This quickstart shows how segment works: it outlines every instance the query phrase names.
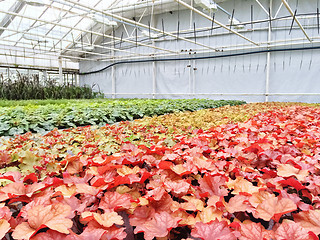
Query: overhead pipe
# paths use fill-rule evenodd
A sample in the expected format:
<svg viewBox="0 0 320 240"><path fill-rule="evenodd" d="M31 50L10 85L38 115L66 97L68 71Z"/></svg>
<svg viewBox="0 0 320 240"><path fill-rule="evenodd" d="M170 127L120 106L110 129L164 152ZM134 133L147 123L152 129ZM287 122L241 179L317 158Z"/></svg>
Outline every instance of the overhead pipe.
<svg viewBox="0 0 320 240"><path fill-rule="evenodd" d="M222 55L204 56L196 57L174 58L152 59L146 59L130 61L121 61L113 63L99 70L97 70L89 72L79 73L79 75L86 75L95 74L101 72L110 68L113 66L123 64L147 63L150 62L159 62L178 61L199 60L210 59L214 59L230 57L234 57L241 56L258 54L265 53L292 51L316 50L320 49L320 46L315 46L311 47L301 47L295 48L273 49L268 49L249 52L237 53L226 54Z"/></svg>

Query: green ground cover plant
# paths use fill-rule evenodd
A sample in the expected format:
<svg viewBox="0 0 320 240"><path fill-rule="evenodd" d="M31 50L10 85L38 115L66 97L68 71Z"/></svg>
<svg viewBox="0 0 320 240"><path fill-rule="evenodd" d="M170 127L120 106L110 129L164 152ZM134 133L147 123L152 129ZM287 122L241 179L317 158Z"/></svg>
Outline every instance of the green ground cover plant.
<svg viewBox="0 0 320 240"><path fill-rule="evenodd" d="M90 125L97 125L101 126L107 124L112 124L121 121L131 121L138 118L142 118L146 116L152 116L184 111L194 111L207 108L215 108L227 105L237 105L246 103L242 101L233 101L220 100L220 101L200 99L180 100L142 100L136 99L134 100L119 100L81 101L61 102L61 99L58 104L31 104L19 106L4 107L0 107L0 136L12 136L29 132L43 133L57 128L65 128Z"/></svg>

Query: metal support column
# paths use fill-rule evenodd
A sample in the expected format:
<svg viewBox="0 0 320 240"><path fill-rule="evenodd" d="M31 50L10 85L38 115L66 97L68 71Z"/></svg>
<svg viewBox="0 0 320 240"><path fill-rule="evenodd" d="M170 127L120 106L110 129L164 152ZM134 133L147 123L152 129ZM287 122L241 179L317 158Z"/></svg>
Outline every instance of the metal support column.
<svg viewBox="0 0 320 240"><path fill-rule="evenodd" d="M58 61L59 65L59 84L63 84L63 71L62 64L62 60L60 57Z"/></svg>
<svg viewBox="0 0 320 240"><path fill-rule="evenodd" d="M269 51L267 54L266 71L265 91L265 102L268 102L269 100L269 93L270 75L270 70L271 54ZM269 25L268 32L268 47L272 39L272 37L271 20ZM270 14L269 18L272 19L272 0L269 0L270 8ZM269 46L268 49L270 49Z"/></svg>
<svg viewBox="0 0 320 240"><path fill-rule="evenodd" d="M112 98L115 99L116 97L116 66L112 66L112 70L111 74L112 76L111 75L112 79ZM113 50L111 51L113 58L114 59L115 55L115 51ZM114 63L114 61L113 59L112 63Z"/></svg>
<svg viewBox="0 0 320 240"><path fill-rule="evenodd" d="M152 64L152 70L153 74L152 81L152 98L154 99L156 98L157 88L157 66L155 61L153 61ZM154 8L154 3L152 3L152 9L150 25L151 27L155 27L155 23ZM152 45L155 46L157 46L153 38L152 41ZM155 49L153 50L154 54L156 53ZM154 57L153 59L155 59Z"/></svg>

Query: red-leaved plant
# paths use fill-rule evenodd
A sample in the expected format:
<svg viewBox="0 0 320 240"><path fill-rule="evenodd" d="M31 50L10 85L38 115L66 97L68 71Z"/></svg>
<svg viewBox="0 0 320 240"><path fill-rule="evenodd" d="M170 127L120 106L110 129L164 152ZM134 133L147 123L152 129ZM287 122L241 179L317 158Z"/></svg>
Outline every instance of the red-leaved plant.
<svg viewBox="0 0 320 240"><path fill-rule="evenodd" d="M147 128L132 125L131 131L139 134L139 138L128 140L125 130L130 128L129 123L122 123L117 126L106 126L104 131L87 127L61 131L54 130L45 136L35 139L29 134L20 136L8 143L0 153L0 158L7 171L0 176L3 185L0 189L0 239L56 239L76 240L103 239L202 239L239 240L275 239L316 240L320 234L320 166L319 162L320 146L320 109L313 107L292 106L265 113L258 114L244 123L235 123L219 126L206 131L198 130L181 135L170 132L170 139L165 136L167 130L162 127Z"/></svg>

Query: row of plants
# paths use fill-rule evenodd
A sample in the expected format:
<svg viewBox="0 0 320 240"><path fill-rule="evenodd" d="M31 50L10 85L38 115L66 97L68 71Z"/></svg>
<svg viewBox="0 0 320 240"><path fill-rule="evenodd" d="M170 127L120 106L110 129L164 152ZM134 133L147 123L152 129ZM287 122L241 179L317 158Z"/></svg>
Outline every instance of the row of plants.
<svg viewBox="0 0 320 240"><path fill-rule="evenodd" d="M48 104L55 105L65 105L72 104L95 103L106 103L114 101L131 101L136 99L119 99L113 100L115 99L101 98L94 98L92 99L53 99L27 100L0 100L0 107L10 107L34 105L50 105Z"/></svg>
<svg viewBox="0 0 320 240"><path fill-rule="evenodd" d="M246 103L242 101L235 101L219 100L221 101L199 99L183 100L136 100L126 101L122 100L106 101L91 101L87 102L81 101L62 104L32 105L9 107L4 107L0 108L0 136L12 136L18 134L22 134L31 131L31 132L42 133L58 128L66 128L79 126L112 124L116 122L136 119L146 116L151 116L165 114L182 111L194 111L206 108L215 108L227 105L237 105Z"/></svg>
<svg viewBox="0 0 320 240"><path fill-rule="evenodd" d="M319 239L320 233L319 177L320 167L318 157L320 150L319 139L320 107L282 104L250 104L241 106L225 107L208 113L212 120L221 120L222 124L211 127L207 130L193 128L201 118L191 117L191 127L182 130L173 126L147 123L149 118L132 122L123 122L98 128L89 126L63 130L54 130L43 136L35 136L29 133L9 140L4 139L0 145L1 180L0 195L0 238L36 240L47 239L66 240L95 239L187 239L254 240L258 239L277 240L289 239L306 240ZM179 115L169 114L167 118L172 117L179 122Z"/></svg>
<svg viewBox="0 0 320 240"><path fill-rule="evenodd" d="M51 79L41 81L38 74L26 75L28 74L20 74L18 71L17 75L17 79L6 79L0 74L0 99L13 100L45 99L90 99L100 97L104 97L102 93L94 91L93 87L87 86L77 86L70 84L57 84L55 80Z"/></svg>

